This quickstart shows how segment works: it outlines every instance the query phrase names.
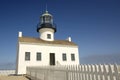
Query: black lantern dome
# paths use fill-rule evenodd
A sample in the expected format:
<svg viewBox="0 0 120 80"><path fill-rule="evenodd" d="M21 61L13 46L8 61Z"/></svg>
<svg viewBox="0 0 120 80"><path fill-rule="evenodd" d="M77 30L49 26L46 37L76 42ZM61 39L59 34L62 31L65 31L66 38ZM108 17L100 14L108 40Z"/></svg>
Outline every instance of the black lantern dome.
<svg viewBox="0 0 120 80"><path fill-rule="evenodd" d="M37 25L37 31L38 33L40 29L45 28L50 28L54 30L55 33L56 31L56 27L54 23L53 25L53 16L52 15L47 12L49 11L47 11L43 14L42 15L40 18L41 22Z"/></svg>

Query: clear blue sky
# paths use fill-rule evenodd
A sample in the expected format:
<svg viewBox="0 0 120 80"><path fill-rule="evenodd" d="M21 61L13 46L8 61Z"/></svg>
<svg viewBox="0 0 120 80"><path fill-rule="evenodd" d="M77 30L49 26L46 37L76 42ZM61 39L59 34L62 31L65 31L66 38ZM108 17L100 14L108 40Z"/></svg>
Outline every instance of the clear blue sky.
<svg viewBox="0 0 120 80"><path fill-rule="evenodd" d="M80 60L82 64L107 63L111 63L111 61L115 62L119 62L120 58L120 0L0 0L0 51L0 64L4 64L5 63L9 64L11 63L15 63L16 57L17 41L18 37L18 31L22 31L24 36L37 37L39 37L39 35L36 31L36 26L39 21L39 18L42 13L45 12L45 7L47 2L48 7L48 11L54 16L54 21L57 25L57 32L55 35L55 39L65 39L69 36L73 37L72 38L72 41L78 44L79 45L80 59Z"/></svg>

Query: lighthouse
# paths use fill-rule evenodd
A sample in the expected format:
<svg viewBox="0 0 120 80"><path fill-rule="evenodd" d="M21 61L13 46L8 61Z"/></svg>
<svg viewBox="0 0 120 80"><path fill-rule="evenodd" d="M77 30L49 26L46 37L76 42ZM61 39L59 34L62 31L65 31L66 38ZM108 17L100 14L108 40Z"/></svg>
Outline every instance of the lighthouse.
<svg viewBox="0 0 120 80"><path fill-rule="evenodd" d="M78 65L79 63L79 54L78 45L72 41L71 37L66 38L68 39L60 40L56 40L54 35L57 31L56 26L55 26L53 21L53 17L47 10L41 15L40 20L37 26L37 31L39 34L39 36L37 37L24 36L21 31L20 33L19 31L18 38L17 51L16 70L16 74L21 75L26 74L26 69L27 67L31 67L48 66L67 65ZM61 35L62 37L62 34Z"/></svg>
<svg viewBox="0 0 120 80"><path fill-rule="evenodd" d="M47 12L49 11L46 11L40 18L40 22L37 27L37 33L38 31L40 35L40 39L42 39L48 41L54 41L54 34L56 31L56 27L53 23L53 16L52 15Z"/></svg>

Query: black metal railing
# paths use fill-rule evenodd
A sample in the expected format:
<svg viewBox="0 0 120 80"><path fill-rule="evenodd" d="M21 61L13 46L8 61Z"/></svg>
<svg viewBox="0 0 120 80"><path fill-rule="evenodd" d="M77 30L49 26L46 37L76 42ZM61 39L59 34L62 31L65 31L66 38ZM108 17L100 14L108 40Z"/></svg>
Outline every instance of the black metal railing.
<svg viewBox="0 0 120 80"><path fill-rule="evenodd" d="M39 32L39 29L44 28L51 28L55 30L55 33L57 31L57 27L55 23L52 24L48 23L41 23L43 24L39 23L37 25L37 32Z"/></svg>

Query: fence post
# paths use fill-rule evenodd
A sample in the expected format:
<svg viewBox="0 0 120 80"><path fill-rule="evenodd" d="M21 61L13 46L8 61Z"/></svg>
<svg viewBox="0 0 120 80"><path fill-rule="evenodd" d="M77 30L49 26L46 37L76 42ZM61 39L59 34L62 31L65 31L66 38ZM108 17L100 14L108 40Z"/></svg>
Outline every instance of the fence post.
<svg viewBox="0 0 120 80"><path fill-rule="evenodd" d="M84 79L87 80L87 69L85 64L84 67Z"/></svg>
<svg viewBox="0 0 120 80"><path fill-rule="evenodd" d="M88 79L86 80L90 80L90 65L88 63L87 68Z"/></svg>
<svg viewBox="0 0 120 80"><path fill-rule="evenodd" d="M98 80L98 76L97 65L95 63L94 68L94 80Z"/></svg>
<svg viewBox="0 0 120 80"><path fill-rule="evenodd" d="M75 67L76 66L72 65L73 71L73 80L75 80Z"/></svg>
<svg viewBox="0 0 120 80"><path fill-rule="evenodd" d="M116 64L114 64L114 70L116 78L116 80L120 80L120 75L118 69L118 65Z"/></svg>
<svg viewBox="0 0 120 80"><path fill-rule="evenodd" d="M81 80L81 65L79 65L78 69L79 67L79 80Z"/></svg>
<svg viewBox="0 0 120 80"><path fill-rule="evenodd" d="M91 80L94 80L94 65L91 65Z"/></svg>
<svg viewBox="0 0 120 80"><path fill-rule="evenodd" d="M108 75L110 79L110 80L114 80L113 76L114 72L112 70L112 65L110 63L108 66Z"/></svg>
<svg viewBox="0 0 120 80"><path fill-rule="evenodd" d="M81 65L81 73L82 71L81 76L81 80L84 80L84 65Z"/></svg>
<svg viewBox="0 0 120 80"><path fill-rule="evenodd" d="M77 75L77 80L81 80L79 78L79 65L76 65L76 69Z"/></svg>
<svg viewBox="0 0 120 80"><path fill-rule="evenodd" d="M98 65L98 76L99 74L98 80L102 80L102 71L101 67L102 69L101 65L102 64Z"/></svg>
<svg viewBox="0 0 120 80"><path fill-rule="evenodd" d="M106 80L108 80L107 71L105 63L103 66L103 70L104 78Z"/></svg>
<svg viewBox="0 0 120 80"><path fill-rule="evenodd" d="M66 67L66 80L68 80L68 67Z"/></svg>

